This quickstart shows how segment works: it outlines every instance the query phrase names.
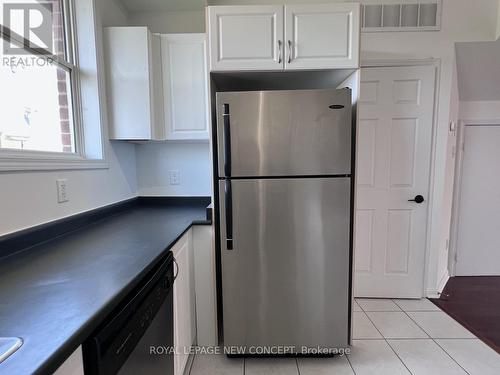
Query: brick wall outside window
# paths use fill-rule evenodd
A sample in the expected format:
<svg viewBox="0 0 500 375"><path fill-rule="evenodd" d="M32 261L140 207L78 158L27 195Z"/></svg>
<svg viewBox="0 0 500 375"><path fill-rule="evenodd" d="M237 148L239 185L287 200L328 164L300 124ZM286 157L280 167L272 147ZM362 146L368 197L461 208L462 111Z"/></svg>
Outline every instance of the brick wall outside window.
<svg viewBox="0 0 500 375"><path fill-rule="evenodd" d="M72 152L72 137L70 115L71 113L69 103L68 86L69 82L67 82L68 76L66 72L62 68L58 68L57 73L59 100L60 123L61 135L61 139L63 147L63 152ZM52 3L53 11L53 39L55 55L63 59L65 58L64 31L61 0L47 0Z"/></svg>

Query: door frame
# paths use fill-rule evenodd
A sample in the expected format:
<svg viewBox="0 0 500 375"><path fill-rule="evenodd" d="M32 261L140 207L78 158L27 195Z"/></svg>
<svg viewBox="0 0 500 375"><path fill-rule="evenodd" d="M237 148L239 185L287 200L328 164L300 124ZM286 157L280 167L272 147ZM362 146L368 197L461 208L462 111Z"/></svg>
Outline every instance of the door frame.
<svg viewBox="0 0 500 375"><path fill-rule="evenodd" d="M448 266L450 277L456 276L456 265L458 254L458 234L460 223L460 204L462 191L463 173L463 166L465 147L465 130L466 126L472 126L476 125L481 126L498 126L500 123L500 119L465 119L463 120L459 120L457 130L455 173L453 191L452 210L450 228L450 234L448 260Z"/></svg>
<svg viewBox="0 0 500 375"><path fill-rule="evenodd" d="M434 102L432 128L431 151L431 161L429 171L429 202L427 216L425 240L424 269L421 283L422 285L422 297L434 297L438 295L437 290L432 290L427 287L427 282L430 265L432 221L432 216L434 211L435 197L435 168L438 120L439 99L441 76L441 67L442 63L440 58L430 58L426 59L362 59L360 69L367 68L383 68L413 66L423 66L432 65L436 70L434 89Z"/></svg>

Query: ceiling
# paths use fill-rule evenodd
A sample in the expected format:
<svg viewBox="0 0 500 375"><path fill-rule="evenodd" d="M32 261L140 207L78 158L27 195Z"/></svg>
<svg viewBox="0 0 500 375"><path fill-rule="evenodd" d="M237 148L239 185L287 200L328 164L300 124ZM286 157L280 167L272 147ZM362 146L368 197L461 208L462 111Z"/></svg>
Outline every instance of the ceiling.
<svg viewBox="0 0 500 375"><path fill-rule="evenodd" d="M500 38L496 41L488 42L468 42L456 43L458 80L459 86L460 101L496 101L500 100Z"/></svg>
<svg viewBox="0 0 500 375"><path fill-rule="evenodd" d="M119 0L129 12L142 12L175 11L185 11L202 10L207 4L207 0Z"/></svg>

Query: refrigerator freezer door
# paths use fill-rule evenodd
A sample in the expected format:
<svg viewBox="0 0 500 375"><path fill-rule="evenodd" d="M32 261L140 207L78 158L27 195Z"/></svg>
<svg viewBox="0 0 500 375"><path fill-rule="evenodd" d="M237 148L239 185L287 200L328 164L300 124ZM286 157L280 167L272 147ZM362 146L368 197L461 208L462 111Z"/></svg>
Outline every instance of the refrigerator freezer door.
<svg viewBox="0 0 500 375"><path fill-rule="evenodd" d="M351 149L352 127L351 92L348 88L338 90L308 90L217 93L219 177L283 176L318 175L351 175Z"/></svg>
<svg viewBox="0 0 500 375"><path fill-rule="evenodd" d="M220 181L221 242L222 264L224 344L230 346L243 346L248 349L253 346L271 346L276 345L295 346L299 353L302 347L343 348L348 345L349 274L350 178L304 178L300 179L254 179ZM233 249L227 249L226 194L229 183L232 197L232 213L231 218Z"/></svg>

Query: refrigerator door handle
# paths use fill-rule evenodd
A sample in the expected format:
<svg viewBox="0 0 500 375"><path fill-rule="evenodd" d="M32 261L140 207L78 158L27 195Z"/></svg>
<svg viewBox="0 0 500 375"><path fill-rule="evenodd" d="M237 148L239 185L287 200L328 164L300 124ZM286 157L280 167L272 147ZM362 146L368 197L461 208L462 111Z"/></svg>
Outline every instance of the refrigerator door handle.
<svg viewBox="0 0 500 375"><path fill-rule="evenodd" d="M226 178L231 176L231 144L230 121L230 115L229 104L223 104L223 113L224 135L224 169Z"/></svg>
<svg viewBox="0 0 500 375"><path fill-rule="evenodd" d="M232 188L230 180L225 180L225 210L226 232L226 245L227 250L233 250L233 217L232 210L233 212L232 205Z"/></svg>

